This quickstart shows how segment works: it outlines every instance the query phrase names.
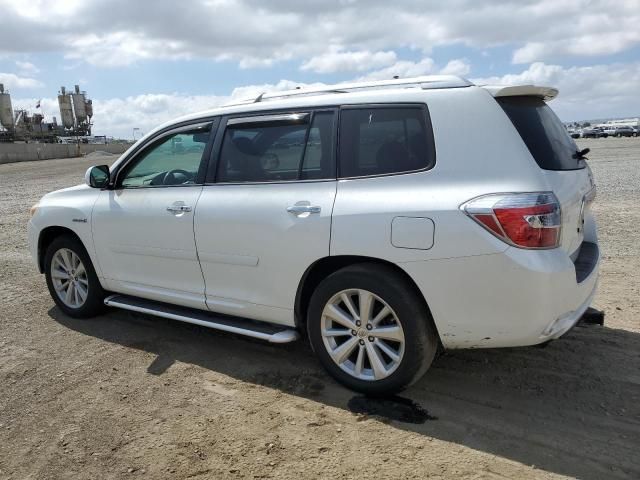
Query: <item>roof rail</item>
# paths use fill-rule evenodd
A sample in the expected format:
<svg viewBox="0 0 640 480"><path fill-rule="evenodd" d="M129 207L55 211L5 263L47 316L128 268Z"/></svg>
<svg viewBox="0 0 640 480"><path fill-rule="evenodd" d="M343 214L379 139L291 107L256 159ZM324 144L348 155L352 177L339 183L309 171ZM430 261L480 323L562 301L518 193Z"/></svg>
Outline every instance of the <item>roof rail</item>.
<svg viewBox="0 0 640 480"><path fill-rule="evenodd" d="M425 89L448 88L454 88L471 86L474 84L463 78L452 75L434 75L432 76L423 76L401 79L362 82L346 83L307 88L303 88L299 87L293 90L267 93L263 92L255 98L242 100L233 104L241 104L261 102L273 99L290 98L288 97L341 93L346 93L350 92L394 88L420 88Z"/></svg>

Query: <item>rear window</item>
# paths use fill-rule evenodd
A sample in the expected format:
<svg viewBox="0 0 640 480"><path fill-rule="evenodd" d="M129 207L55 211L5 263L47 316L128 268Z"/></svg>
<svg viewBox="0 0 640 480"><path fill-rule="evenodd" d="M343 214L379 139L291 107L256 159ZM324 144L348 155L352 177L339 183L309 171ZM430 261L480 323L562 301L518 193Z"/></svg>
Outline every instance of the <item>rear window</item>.
<svg viewBox="0 0 640 480"><path fill-rule="evenodd" d="M339 176L344 177L356 177L407 172L424 169L433 166L435 159L435 151L430 127L424 109L420 107L369 107L365 108L345 108L340 113L340 147Z"/></svg>
<svg viewBox="0 0 640 480"><path fill-rule="evenodd" d="M580 157L578 153L579 148L570 136L562 123L549 106L540 98L529 96L515 96L511 97L497 97L497 101L508 116L519 133L540 168L547 170L572 170L584 168L586 164Z"/></svg>

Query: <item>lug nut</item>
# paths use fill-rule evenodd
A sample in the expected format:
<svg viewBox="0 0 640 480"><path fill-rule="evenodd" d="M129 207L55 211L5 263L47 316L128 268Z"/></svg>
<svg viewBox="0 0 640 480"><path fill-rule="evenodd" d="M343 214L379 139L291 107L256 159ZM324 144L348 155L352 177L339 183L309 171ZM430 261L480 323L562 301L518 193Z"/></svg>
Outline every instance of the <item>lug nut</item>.
<svg viewBox="0 0 640 480"><path fill-rule="evenodd" d="M360 345L364 345L365 344L364 340L360 340L359 343Z"/></svg>
<svg viewBox="0 0 640 480"><path fill-rule="evenodd" d="M370 342L374 342L374 338L373 336L369 336L368 338Z"/></svg>
<svg viewBox="0 0 640 480"><path fill-rule="evenodd" d="M355 322L357 327L361 326L361 320L360 322L359 320Z"/></svg>
<svg viewBox="0 0 640 480"><path fill-rule="evenodd" d="M354 337L357 333L356 330L352 330L351 333Z"/></svg>
<svg viewBox="0 0 640 480"><path fill-rule="evenodd" d="M367 330L371 330L373 328L371 324L367 324L366 326Z"/></svg>

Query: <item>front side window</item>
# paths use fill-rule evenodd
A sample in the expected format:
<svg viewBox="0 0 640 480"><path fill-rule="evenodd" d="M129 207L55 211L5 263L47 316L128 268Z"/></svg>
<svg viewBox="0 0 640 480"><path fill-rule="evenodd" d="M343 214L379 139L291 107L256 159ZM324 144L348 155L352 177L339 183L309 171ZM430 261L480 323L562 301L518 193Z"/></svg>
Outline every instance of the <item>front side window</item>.
<svg viewBox="0 0 640 480"><path fill-rule="evenodd" d="M217 181L233 183L240 182L270 182L315 179L335 178L333 147L333 111L319 111L295 120L264 121L248 119L246 123L231 124L227 126L223 140L220 154Z"/></svg>
<svg viewBox="0 0 640 480"><path fill-rule="evenodd" d="M340 144L339 177L353 177L379 175L415 171L431 167L434 163L435 157L432 134L426 119L425 111L419 107L373 107L369 108L348 108L342 110L340 118Z"/></svg>
<svg viewBox="0 0 640 480"><path fill-rule="evenodd" d="M122 176L120 186L124 188L154 186L185 185L194 184L202 159L203 154L211 132L211 125L192 130L178 133L164 137L160 140L146 149L127 167Z"/></svg>

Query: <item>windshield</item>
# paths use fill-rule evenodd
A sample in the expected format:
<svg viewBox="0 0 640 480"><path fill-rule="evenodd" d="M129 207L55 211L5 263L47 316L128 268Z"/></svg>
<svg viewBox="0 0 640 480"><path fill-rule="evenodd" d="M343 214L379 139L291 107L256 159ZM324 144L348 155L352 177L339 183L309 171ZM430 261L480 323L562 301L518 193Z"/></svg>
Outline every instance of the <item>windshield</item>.
<svg viewBox="0 0 640 480"><path fill-rule="evenodd" d="M586 164L576 144L566 130L563 124L548 105L541 98L530 96L497 97L496 99L510 119L522 138L540 168L547 170L573 170L585 168Z"/></svg>

